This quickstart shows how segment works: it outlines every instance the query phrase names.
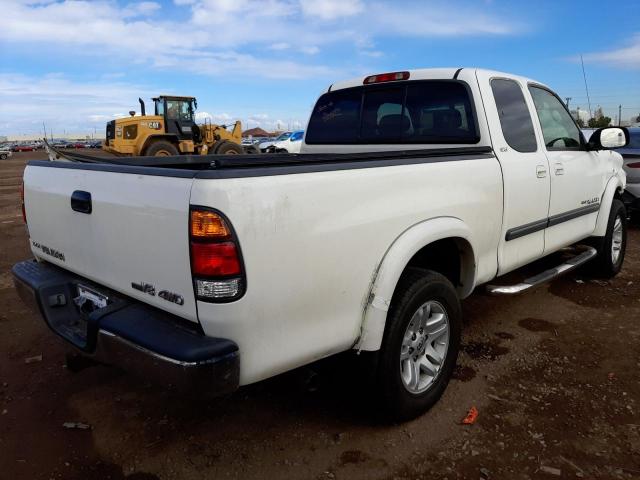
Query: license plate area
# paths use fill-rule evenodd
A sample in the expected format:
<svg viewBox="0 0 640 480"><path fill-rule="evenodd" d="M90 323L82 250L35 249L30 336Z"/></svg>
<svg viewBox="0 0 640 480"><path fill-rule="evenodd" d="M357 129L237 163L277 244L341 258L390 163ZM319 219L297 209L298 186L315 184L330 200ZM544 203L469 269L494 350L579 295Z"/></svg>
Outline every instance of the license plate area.
<svg viewBox="0 0 640 480"><path fill-rule="evenodd" d="M79 284L77 286L77 297L74 298L74 302L82 314L83 313L87 315L92 313L93 311L104 308L110 303L108 296L98 292L95 289Z"/></svg>

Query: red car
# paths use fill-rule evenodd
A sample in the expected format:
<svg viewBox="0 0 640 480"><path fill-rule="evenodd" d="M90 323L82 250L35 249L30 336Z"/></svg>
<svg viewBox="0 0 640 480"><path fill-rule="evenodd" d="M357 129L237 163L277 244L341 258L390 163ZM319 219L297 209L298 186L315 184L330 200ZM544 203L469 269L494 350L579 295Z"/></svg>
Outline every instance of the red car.
<svg viewBox="0 0 640 480"><path fill-rule="evenodd" d="M14 152L21 152L34 151L35 149L33 146L29 145L15 145L10 149Z"/></svg>

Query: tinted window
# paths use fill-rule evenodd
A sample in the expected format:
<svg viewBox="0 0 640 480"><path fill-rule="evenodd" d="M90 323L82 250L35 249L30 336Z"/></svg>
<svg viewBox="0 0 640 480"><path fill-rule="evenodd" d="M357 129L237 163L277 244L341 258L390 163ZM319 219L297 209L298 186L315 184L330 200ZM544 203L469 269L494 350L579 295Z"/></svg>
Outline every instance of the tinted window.
<svg viewBox="0 0 640 480"><path fill-rule="evenodd" d="M365 93L362 112L360 139L368 143L380 143L397 142L400 138L401 132L408 127L408 121L402 121L402 109L403 105L405 88L401 87L395 87L382 90L370 90Z"/></svg>
<svg viewBox="0 0 640 480"><path fill-rule="evenodd" d="M302 139L304 132L296 132L291 135L290 141L299 141Z"/></svg>
<svg viewBox="0 0 640 480"><path fill-rule="evenodd" d="M355 89L324 94L318 101L313 111L310 119L306 141L310 143L333 144L353 143L358 136L361 102L361 89Z"/></svg>
<svg viewBox="0 0 640 480"><path fill-rule="evenodd" d="M308 144L423 143L477 143L479 139L469 92L463 84L455 81L421 81L417 82L405 82L383 87L377 86L359 87L325 94L319 100L312 113L306 138Z"/></svg>
<svg viewBox="0 0 640 480"><path fill-rule="evenodd" d="M535 152L537 149L537 144L530 114L522 91L518 83L512 80L502 79L495 79L491 81L491 85L497 108L504 137L510 147L520 152Z"/></svg>
<svg viewBox="0 0 640 480"><path fill-rule="evenodd" d="M455 82L435 82L409 83L407 90L405 113L410 119L410 128L404 129L402 137L403 142L419 143L475 143L479 141L469 94L463 84Z"/></svg>
<svg viewBox="0 0 640 480"><path fill-rule="evenodd" d="M579 129L561 101L555 95L544 89L531 86L529 89L533 98L542 129L545 144L548 149L574 149L581 147L581 141Z"/></svg>

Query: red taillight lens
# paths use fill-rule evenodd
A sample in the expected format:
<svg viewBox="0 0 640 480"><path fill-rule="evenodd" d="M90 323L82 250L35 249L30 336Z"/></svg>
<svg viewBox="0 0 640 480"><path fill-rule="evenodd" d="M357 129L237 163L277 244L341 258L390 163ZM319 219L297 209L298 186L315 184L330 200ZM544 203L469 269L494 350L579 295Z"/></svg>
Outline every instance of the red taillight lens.
<svg viewBox="0 0 640 480"><path fill-rule="evenodd" d="M223 276L239 275L241 271L236 245L232 242L214 243L203 243L191 242L192 272L194 276L216 277Z"/></svg>
<svg viewBox="0 0 640 480"><path fill-rule="evenodd" d="M24 199L24 184L23 182L20 186L20 187L21 207L23 220L25 224L27 223L26 214L25 204Z"/></svg>
<svg viewBox="0 0 640 480"><path fill-rule="evenodd" d="M381 83L393 81L408 80L410 76L410 72L406 71L400 72L395 72L372 75L365 78L363 83L366 85L367 84Z"/></svg>
<svg viewBox="0 0 640 480"><path fill-rule="evenodd" d="M634 162L632 163L628 163L626 166L630 168L640 168L640 162Z"/></svg>

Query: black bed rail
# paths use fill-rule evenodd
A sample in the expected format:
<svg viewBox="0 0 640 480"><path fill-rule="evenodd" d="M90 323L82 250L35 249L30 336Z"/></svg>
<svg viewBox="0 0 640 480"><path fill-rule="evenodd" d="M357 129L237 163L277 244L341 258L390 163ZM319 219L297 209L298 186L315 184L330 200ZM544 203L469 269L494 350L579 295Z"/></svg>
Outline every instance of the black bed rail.
<svg viewBox="0 0 640 480"><path fill-rule="evenodd" d="M303 154L285 153L230 155L183 155L162 157L148 156L124 157L100 157L72 152L63 152L47 144L51 160L66 160L74 162L110 164L143 167L158 167L203 170L201 169L237 169L248 168L324 164L378 160L382 160L441 157L491 155L493 151L490 146L477 146L423 149L416 149L347 153L315 153Z"/></svg>

